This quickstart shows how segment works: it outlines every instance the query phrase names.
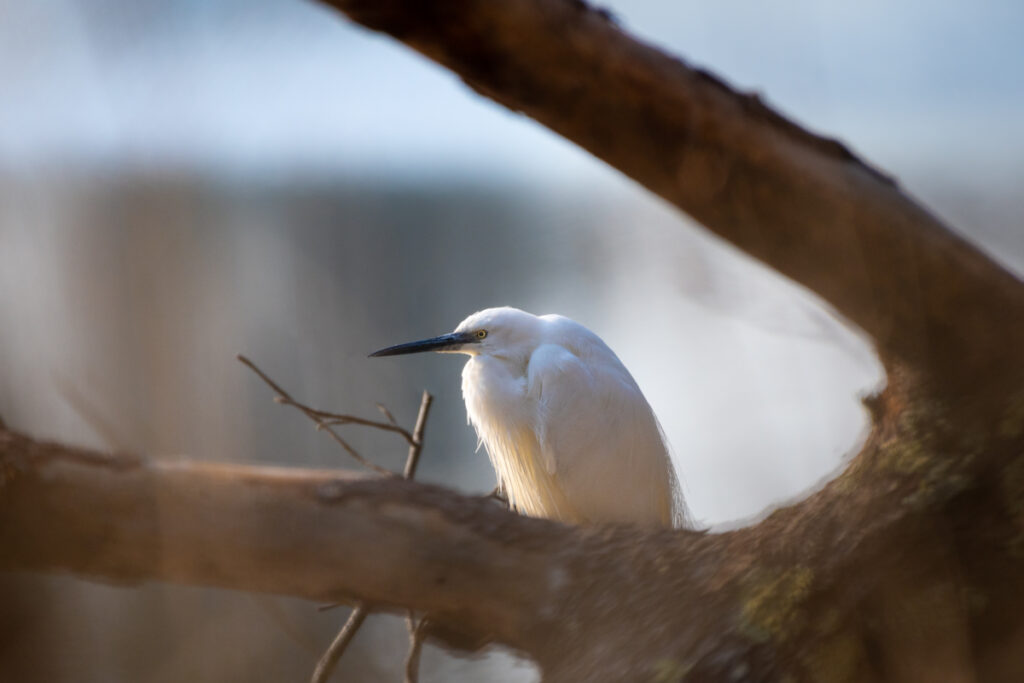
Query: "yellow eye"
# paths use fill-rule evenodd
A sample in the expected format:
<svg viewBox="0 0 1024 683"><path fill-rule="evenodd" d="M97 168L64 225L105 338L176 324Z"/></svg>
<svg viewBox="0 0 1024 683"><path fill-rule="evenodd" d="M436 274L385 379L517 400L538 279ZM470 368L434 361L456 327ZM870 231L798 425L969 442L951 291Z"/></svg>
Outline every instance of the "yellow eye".
<svg viewBox="0 0 1024 683"><path fill-rule="evenodd" d="M485 330L481 329L476 332L475 335L477 339L481 340L487 337L488 333L487 330Z"/></svg>

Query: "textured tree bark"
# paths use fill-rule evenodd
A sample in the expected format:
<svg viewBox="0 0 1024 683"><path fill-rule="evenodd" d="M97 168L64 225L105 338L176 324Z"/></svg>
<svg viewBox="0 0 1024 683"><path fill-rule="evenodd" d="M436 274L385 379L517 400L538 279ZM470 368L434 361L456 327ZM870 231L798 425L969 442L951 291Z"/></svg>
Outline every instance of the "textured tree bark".
<svg viewBox="0 0 1024 683"><path fill-rule="evenodd" d="M777 510L754 526L723 534L572 527L512 515L487 502L400 480L344 478L335 473L195 464L172 466L41 443L9 431L0 434L0 568L63 571L121 581L152 579L276 592L327 600L356 599L387 608L420 610L465 641L506 643L535 659L552 681L1024 681L1024 327L1024 287L838 143L808 133L717 79L630 38L602 13L573 0L439 0L435 2L333 0L353 20L390 34L461 75L474 89L549 126L684 210L715 232L817 293L872 336L889 373L886 391L865 402L874 422L871 436L843 474L800 503Z"/></svg>
<svg viewBox="0 0 1024 683"><path fill-rule="evenodd" d="M508 635L513 632L510 603L526 594L526 581L538 581L526 556L493 562L500 547L486 537L487 528L461 527L443 518L450 493L422 486L404 487L398 479L368 478L343 472L199 463L160 463L128 456L114 456L35 441L9 431L0 433L0 461L4 475L0 489L0 569L66 570L110 581L129 582L152 579L286 594L324 601L362 599L383 607L409 606L443 615L458 602L444 595L454 590L468 604L464 617ZM481 525L499 508L485 500L465 499L463 503ZM411 582L405 572L414 565L416 578Z"/></svg>

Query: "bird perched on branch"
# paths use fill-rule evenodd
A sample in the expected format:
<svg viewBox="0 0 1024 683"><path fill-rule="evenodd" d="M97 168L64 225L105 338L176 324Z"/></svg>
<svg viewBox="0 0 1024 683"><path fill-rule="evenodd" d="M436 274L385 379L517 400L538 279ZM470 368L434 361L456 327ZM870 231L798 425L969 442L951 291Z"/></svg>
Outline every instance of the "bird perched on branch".
<svg viewBox="0 0 1024 683"><path fill-rule="evenodd" d="M468 317L450 334L382 349L370 355L377 357L430 351L470 355L462 374L462 390L469 418L496 471L499 484L516 510L531 516L546 517L571 523L621 522L681 527L685 520L685 509L663 434L653 411L625 366L598 336L580 324L559 315L536 316L512 307L486 309Z"/></svg>

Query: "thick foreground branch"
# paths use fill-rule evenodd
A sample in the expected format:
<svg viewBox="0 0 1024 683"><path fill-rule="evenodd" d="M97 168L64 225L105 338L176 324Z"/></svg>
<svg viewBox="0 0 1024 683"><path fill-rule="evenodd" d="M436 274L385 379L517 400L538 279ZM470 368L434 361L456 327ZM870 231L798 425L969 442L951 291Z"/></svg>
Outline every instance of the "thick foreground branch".
<svg viewBox="0 0 1024 683"><path fill-rule="evenodd" d="M1004 376L1004 364L997 359L1009 348L1024 348L1024 287L905 195L892 181L861 162L840 143L813 135L769 109L757 96L734 91L717 78L634 39L601 12L578 0L371 0L325 0L358 23L389 34L456 73L478 92L530 117L576 143L683 210L722 237L820 295L871 335L887 363L896 359L936 374L958 392Z"/></svg>
<svg viewBox="0 0 1024 683"><path fill-rule="evenodd" d="M757 526L717 535L626 527L578 528L514 515L485 498L472 498L397 478L366 478L322 471L194 463L160 463L38 442L13 432L0 431L0 569L67 572L117 583L153 580L293 595L320 601L360 601L379 609L416 609L447 642L505 644L537 660L548 681L777 681L976 680L1015 680L1024 675L1024 658L1014 654L1024 638L1024 573L1014 556L1024 535L1012 512L1024 489L1019 462L1003 471L968 470L954 487L925 464L914 465L917 434L878 434L868 446L866 460L805 502L779 511Z"/></svg>
<svg viewBox="0 0 1024 683"><path fill-rule="evenodd" d="M518 603L538 585L538 562L528 553L510 557L486 535L488 526L521 521L486 500L462 499L456 509L460 515L472 514L475 525L464 526L444 514L452 505L450 495L426 486L329 471L203 463L163 463L122 456L112 456L35 441L3 431L0 452L5 474L0 490L0 569L64 570L115 582L153 580L285 594L321 601L348 601L356 598L384 608L410 607L443 615L456 611L460 620L504 639L521 627L521 613L536 606ZM565 533L561 527L540 523L550 535ZM412 557L418 571L407 571Z"/></svg>

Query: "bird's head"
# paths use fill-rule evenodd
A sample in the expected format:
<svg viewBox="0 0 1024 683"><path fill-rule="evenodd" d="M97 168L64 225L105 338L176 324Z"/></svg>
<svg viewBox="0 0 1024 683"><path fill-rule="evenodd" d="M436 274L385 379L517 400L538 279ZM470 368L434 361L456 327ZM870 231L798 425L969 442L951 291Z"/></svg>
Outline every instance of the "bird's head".
<svg viewBox="0 0 1024 683"><path fill-rule="evenodd" d="M529 313L510 307L502 307L482 310L469 316L458 325L454 332L429 339L391 346L372 353L371 357L389 356L430 351L446 353L460 353L470 355L485 355L504 356L529 355L539 342L541 319Z"/></svg>

